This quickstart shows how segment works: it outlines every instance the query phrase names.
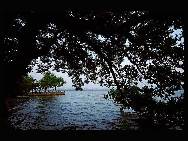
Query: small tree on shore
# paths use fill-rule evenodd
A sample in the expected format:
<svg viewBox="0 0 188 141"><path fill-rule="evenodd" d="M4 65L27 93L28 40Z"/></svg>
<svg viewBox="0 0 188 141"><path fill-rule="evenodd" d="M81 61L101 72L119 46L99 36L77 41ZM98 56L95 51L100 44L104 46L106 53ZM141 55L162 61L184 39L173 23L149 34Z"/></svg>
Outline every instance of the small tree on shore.
<svg viewBox="0 0 188 141"><path fill-rule="evenodd" d="M56 77L55 74L52 78L51 84L52 82L51 86L52 85L55 89L56 92L56 88L62 86L66 83L62 77Z"/></svg>
<svg viewBox="0 0 188 141"><path fill-rule="evenodd" d="M48 71L49 72L45 72L44 75L44 76L40 81L39 79L40 87L44 89L45 93L49 87L50 88L54 87L56 92L56 88L62 86L66 83L62 77L58 77L56 76L52 73Z"/></svg>
<svg viewBox="0 0 188 141"><path fill-rule="evenodd" d="M40 86L43 90L44 88L45 93L46 92L48 88L52 87L51 82L52 78L53 78L50 72L45 72L43 77L40 81L39 79Z"/></svg>

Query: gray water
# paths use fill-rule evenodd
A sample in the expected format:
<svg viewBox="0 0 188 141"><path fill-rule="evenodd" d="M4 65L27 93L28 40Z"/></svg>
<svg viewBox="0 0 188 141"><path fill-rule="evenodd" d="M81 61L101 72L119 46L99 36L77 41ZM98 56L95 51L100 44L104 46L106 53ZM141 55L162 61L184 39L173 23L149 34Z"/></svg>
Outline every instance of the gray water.
<svg viewBox="0 0 188 141"><path fill-rule="evenodd" d="M37 97L15 98L13 106L9 110L10 115L8 119L11 126L16 129L27 130L31 129L50 130L71 130L69 129L78 130L110 130L117 129L118 123L121 118L120 105L116 105L113 101L105 99L103 94L107 94L107 91L65 91L65 95L59 96Z"/></svg>

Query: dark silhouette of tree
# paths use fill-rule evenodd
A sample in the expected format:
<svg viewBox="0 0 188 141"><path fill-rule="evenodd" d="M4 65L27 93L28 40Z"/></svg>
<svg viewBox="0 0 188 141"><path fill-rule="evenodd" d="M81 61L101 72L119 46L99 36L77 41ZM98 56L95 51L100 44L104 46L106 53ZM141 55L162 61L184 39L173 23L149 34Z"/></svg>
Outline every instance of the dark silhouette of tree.
<svg viewBox="0 0 188 141"><path fill-rule="evenodd" d="M35 89L34 85L36 82L34 81L37 81L33 78L31 77L33 76L26 75L28 76L23 76L23 78L21 82L19 87L21 92L24 94L28 94L31 90L33 93L34 88Z"/></svg>
<svg viewBox="0 0 188 141"><path fill-rule="evenodd" d="M80 89L84 84L91 81L102 85L111 86L116 86L118 91L117 94L118 100L126 107L132 106L136 103L142 102L148 105L152 103L153 96L157 96L167 98L175 93L175 90L184 89L184 72L179 71L179 69L184 69L184 42L182 41L184 34L184 30L181 36L172 36L173 29L184 29L184 22L183 15L179 15L172 13L164 13L148 11L137 11L115 10L73 10L67 9L60 12L40 12L36 10L9 12L5 12L3 16L4 26L1 38L1 65L5 74L3 77L5 87L8 86L13 88L3 94L10 95L15 95L17 92L17 86L22 76L32 69L28 67L32 60L40 57L43 63L38 64L39 72L47 71L51 66L54 60L54 67L56 71L66 72L71 76L76 89ZM133 98L139 82L145 79L148 84L139 91L143 100L137 100ZM126 58L131 64L124 64L123 62ZM80 76L85 76L84 81ZM135 110L142 111L135 108Z"/></svg>

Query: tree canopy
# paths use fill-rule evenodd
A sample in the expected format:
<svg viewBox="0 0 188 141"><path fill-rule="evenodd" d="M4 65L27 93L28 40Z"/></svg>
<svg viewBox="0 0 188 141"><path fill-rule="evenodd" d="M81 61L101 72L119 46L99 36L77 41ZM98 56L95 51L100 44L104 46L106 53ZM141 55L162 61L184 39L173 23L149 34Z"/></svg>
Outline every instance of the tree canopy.
<svg viewBox="0 0 188 141"><path fill-rule="evenodd" d="M183 29L183 21L182 16L170 15L147 11L135 11L113 10L64 10L60 13L53 12L49 13L34 11L24 11L16 13L5 13L4 28L2 39L1 58L4 68L15 67L14 76L19 76L19 73L25 73L29 70L28 66L32 60L40 56L43 64L38 64L40 71L44 71L51 67L51 62L55 60L54 68L59 71L66 72L72 77L75 88L83 86L85 82L96 81L104 85L111 86L115 85L119 88L125 85L135 85L135 82L140 81L144 79L148 80L148 84L154 84L158 86L153 92L154 95L161 95L165 93L171 94L177 89L183 86L184 73L176 70L180 68L184 69L184 54L183 56L184 45L182 41L183 35L174 37L171 34L174 29ZM130 64L123 64L123 60L128 60ZM85 76L85 81L80 78L81 74ZM22 56L27 56L27 59L22 59Z"/></svg>
<svg viewBox="0 0 188 141"><path fill-rule="evenodd" d="M49 72L45 72L43 78L39 80L40 87L44 88L45 91L45 93L47 89L50 88L54 87L56 91L56 87L62 86L66 83L62 77L58 77L53 74L54 73Z"/></svg>

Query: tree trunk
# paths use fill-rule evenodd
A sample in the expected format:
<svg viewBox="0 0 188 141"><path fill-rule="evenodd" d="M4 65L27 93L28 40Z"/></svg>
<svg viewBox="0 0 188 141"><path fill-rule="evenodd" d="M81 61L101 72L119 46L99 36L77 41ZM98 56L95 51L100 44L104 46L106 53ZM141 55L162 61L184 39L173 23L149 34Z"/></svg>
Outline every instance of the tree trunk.
<svg viewBox="0 0 188 141"><path fill-rule="evenodd" d="M45 94L47 90L47 87L45 87Z"/></svg>

